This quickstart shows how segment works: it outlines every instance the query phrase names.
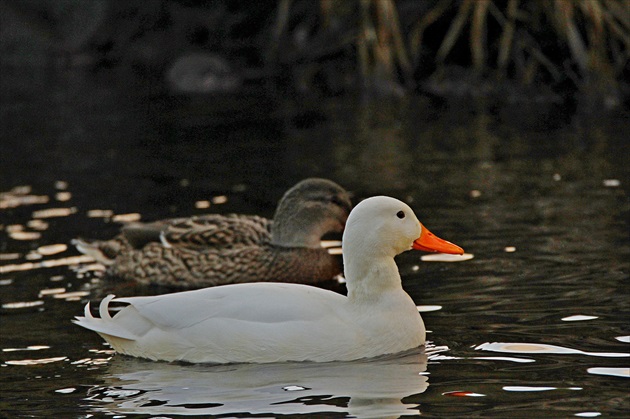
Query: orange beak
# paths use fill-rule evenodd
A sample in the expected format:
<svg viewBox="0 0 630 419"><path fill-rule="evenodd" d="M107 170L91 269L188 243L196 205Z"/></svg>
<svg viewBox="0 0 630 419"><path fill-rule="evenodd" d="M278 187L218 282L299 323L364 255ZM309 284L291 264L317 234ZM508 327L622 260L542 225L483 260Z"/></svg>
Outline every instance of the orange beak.
<svg viewBox="0 0 630 419"><path fill-rule="evenodd" d="M421 224L421 236L413 242L413 249L423 251L462 255L465 252L462 248L452 243L437 237Z"/></svg>

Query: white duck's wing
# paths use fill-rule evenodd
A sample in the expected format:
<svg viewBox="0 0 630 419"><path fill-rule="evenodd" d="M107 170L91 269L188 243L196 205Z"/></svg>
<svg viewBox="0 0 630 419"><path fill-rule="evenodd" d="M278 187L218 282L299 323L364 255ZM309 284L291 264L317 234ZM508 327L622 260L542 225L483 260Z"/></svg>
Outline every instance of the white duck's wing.
<svg viewBox="0 0 630 419"><path fill-rule="evenodd" d="M317 319L326 311L335 310L330 306L343 305L346 298L334 292L300 284L270 283L254 283L250 284L235 284L157 296L121 298L113 300L130 304L141 315L150 319L157 325L164 328L184 329L209 319L228 319L248 322L279 323L291 320L304 321Z"/></svg>
<svg viewBox="0 0 630 419"><path fill-rule="evenodd" d="M107 311L108 300L101 303L101 318L92 317L87 308L85 317L77 317L76 323L101 334L118 352L155 359L200 362L270 362L283 359L296 360L311 359L316 354L327 353L334 358L339 353L322 350L336 340L335 345L344 351L351 350L354 345L339 344L339 337L349 337L354 332L344 313L346 298L334 292L298 284L256 283L252 284L238 284L151 297L133 297L114 300L129 304L112 318Z"/></svg>

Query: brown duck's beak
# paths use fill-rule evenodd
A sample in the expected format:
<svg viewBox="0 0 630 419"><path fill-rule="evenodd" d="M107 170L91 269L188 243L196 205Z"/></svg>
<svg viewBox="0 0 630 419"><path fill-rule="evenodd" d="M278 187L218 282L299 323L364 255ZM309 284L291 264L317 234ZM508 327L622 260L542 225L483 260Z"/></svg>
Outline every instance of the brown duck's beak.
<svg viewBox="0 0 630 419"><path fill-rule="evenodd" d="M462 248L452 243L437 237L421 224L421 236L413 242L413 249L423 251L462 255L465 252Z"/></svg>

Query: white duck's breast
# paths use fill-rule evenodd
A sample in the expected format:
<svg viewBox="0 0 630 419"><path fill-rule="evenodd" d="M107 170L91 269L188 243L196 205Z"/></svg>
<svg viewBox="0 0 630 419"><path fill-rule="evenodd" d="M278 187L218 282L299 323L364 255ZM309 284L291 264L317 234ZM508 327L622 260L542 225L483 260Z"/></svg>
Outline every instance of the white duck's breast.
<svg viewBox="0 0 630 419"><path fill-rule="evenodd" d="M378 299L369 304L354 304L353 308L360 327L366 331L366 339L374 350L383 353L388 353L410 349L424 344L426 336L425 326L415 304L409 295L401 289L388 291L381 293Z"/></svg>

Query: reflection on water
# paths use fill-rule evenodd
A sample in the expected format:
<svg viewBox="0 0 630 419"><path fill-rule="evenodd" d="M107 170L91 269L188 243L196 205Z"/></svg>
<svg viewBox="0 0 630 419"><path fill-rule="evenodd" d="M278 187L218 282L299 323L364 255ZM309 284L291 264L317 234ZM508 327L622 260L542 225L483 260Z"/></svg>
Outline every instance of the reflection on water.
<svg viewBox="0 0 630 419"><path fill-rule="evenodd" d="M42 218L46 218L65 217L72 214L76 213L77 209L76 206L71 208L51 208L35 211L33 212L32 217L35 219Z"/></svg>
<svg viewBox="0 0 630 419"><path fill-rule="evenodd" d="M425 262L460 262L470 260L474 258L474 255L470 253L465 253L461 255L445 254L438 253L436 254L421 255L421 260Z"/></svg>
<svg viewBox="0 0 630 419"><path fill-rule="evenodd" d="M305 414L322 412L343 413L360 418L385 418L419 414L417 405L403 403L402 398L423 393L428 387L428 378L425 374L428 357L420 352L407 355L355 362L301 363L218 365L212 366L157 363L120 357L113 359L105 371L106 384L90 390L88 399L94 412L113 414L182 415L215 415L232 414L264 415Z"/></svg>
<svg viewBox="0 0 630 419"><path fill-rule="evenodd" d="M583 388L579 387L558 388L556 387L544 387L522 386L503 386L503 390L507 391L516 392L538 392L542 391L563 390L571 390L575 391L579 390L583 390Z"/></svg>
<svg viewBox="0 0 630 419"><path fill-rule="evenodd" d="M484 397L487 395L483 394L466 391L450 391L448 392L442 393L443 396L460 397Z"/></svg>
<svg viewBox="0 0 630 419"><path fill-rule="evenodd" d="M17 302L3 303L2 306L3 309L16 309L29 308L34 307L41 306L45 303L41 300L37 300L35 301L23 301Z"/></svg>
<svg viewBox="0 0 630 419"><path fill-rule="evenodd" d="M571 315L573 316L568 316L561 319L563 321L582 321L593 320L599 318L598 316L580 315Z"/></svg>
<svg viewBox="0 0 630 419"><path fill-rule="evenodd" d="M41 350L46 349L50 349L50 347L49 346L41 345L33 345L25 348L3 348L2 351L4 352L25 351Z"/></svg>
<svg viewBox="0 0 630 419"><path fill-rule="evenodd" d="M630 378L630 367L624 368L599 367L592 367L587 370L589 373L594 374L613 376L628 378Z"/></svg>
<svg viewBox="0 0 630 419"><path fill-rule="evenodd" d="M6 274L19 271L29 271L41 268L49 268L53 267L77 265L83 263L87 263L94 262L94 259L88 256L75 256L71 257L56 259L50 259L38 262L28 262L20 264L8 264L1 267L0 272L2 274Z"/></svg>
<svg viewBox="0 0 630 419"><path fill-rule="evenodd" d="M32 365L37 365L46 364L63 361L67 359L67 357L60 357L46 358L30 359L12 360L6 361L6 365L21 365L25 366Z"/></svg>
<svg viewBox="0 0 630 419"><path fill-rule="evenodd" d="M31 186L17 186L6 192L0 192L0 209L14 208L25 205L44 204L48 203L50 199L47 195L31 195Z"/></svg>
<svg viewBox="0 0 630 419"><path fill-rule="evenodd" d="M474 350L482 350L508 353L531 354L576 354L600 357L630 357L630 353L591 352L587 352L575 349L546 344L522 343L501 343L495 342L493 343L485 343L477 346Z"/></svg>

